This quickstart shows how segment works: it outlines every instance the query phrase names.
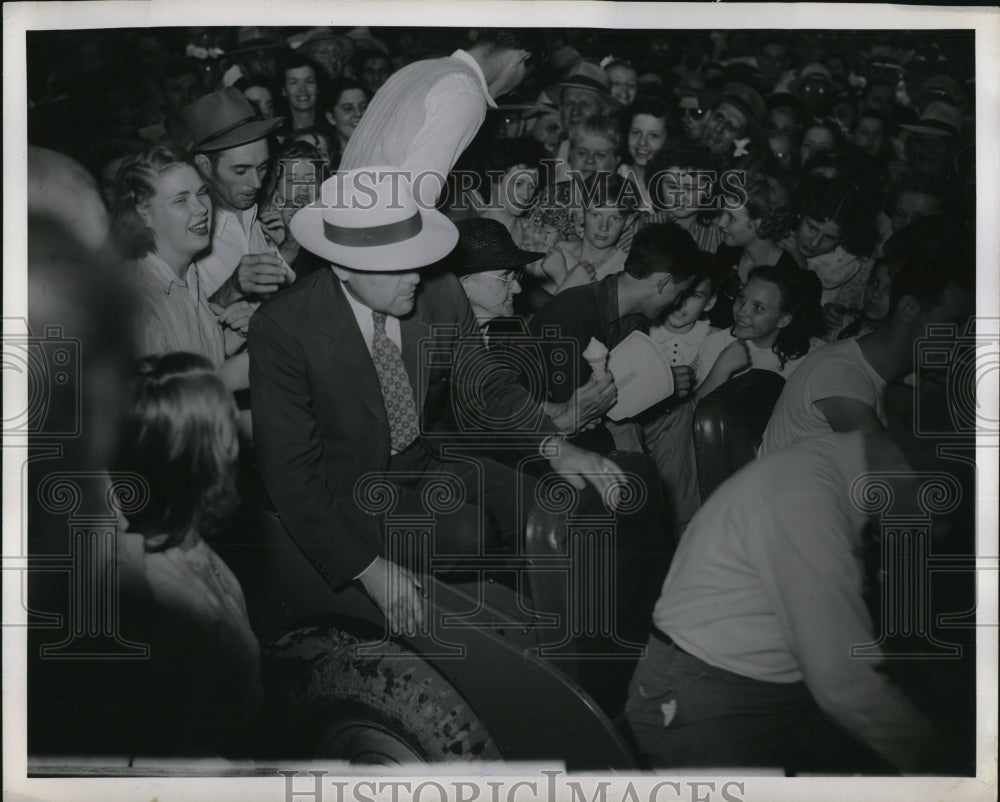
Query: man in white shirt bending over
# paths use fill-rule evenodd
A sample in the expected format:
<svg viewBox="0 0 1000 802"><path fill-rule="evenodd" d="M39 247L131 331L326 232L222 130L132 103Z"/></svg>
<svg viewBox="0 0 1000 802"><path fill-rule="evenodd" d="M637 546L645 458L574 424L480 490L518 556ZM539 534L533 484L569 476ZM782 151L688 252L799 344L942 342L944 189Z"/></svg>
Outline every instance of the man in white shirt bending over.
<svg viewBox="0 0 1000 802"><path fill-rule="evenodd" d="M884 399L887 385L902 379L914 371L914 349L916 341L925 335L929 324L962 323L974 310L974 261L967 259L931 254L915 259L901 267L893 282L889 315L876 331L857 339L849 339L816 349L805 357L787 381L763 435L757 457L763 457L805 438L824 433L856 431L871 432L882 430L887 424Z"/></svg>
<svg viewBox="0 0 1000 802"><path fill-rule="evenodd" d="M394 73L378 90L349 141L340 163L342 171L377 165L392 165L410 173L413 194L424 208L433 207L454 164L480 129L488 108L496 108L495 98L514 90L525 77L531 52L525 47L525 34L518 30L484 30L468 50L457 49L450 57L418 61Z"/></svg>

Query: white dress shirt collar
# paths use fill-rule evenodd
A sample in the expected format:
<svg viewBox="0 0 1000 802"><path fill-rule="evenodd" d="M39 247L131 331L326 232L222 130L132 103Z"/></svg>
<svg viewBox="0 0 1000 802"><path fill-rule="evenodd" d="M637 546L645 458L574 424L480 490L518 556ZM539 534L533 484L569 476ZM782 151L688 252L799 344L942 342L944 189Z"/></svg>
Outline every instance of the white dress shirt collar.
<svg viewBox="0 0 1000 802"><path fill-rule="evenodd" d="M497 108L497 104L491 94L484 74L481 67L474 57L462 49L458 49L450 56L466 63L475 71L481 82L487 104L491 108Z"/></svg>

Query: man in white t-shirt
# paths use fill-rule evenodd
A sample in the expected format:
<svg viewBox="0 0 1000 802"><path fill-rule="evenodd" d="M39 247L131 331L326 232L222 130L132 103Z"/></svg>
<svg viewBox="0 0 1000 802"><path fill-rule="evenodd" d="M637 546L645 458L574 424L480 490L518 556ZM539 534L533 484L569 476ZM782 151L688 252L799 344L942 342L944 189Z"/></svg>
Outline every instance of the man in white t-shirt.
<svg viewBox="0 0 1000 802"><path fill-rule="evenodd" d="M866 472L886 473L898 500L917 497L916 476L893 433L852 433L812 437L749 465L718 488L692 520L684 534L653 613L654 631L630 685L626 714L641 754L655 767L759 767L803 771L916 772L936 770L927 760L945 758L928 719L880 669L885 659L852 659L851 646L876 643L876 630L864 599L865 575L862 558L867 516L852 503L853 484Z"/></svg>
<svg viewBox="0 0 1000 802"><path fill-rule="evenodd" d="M888 384L902 379L914 370L913 358L915 343L932 324L959 323L974 312L974 269L972 261L931 254L903 265L894 280L889 315L876 331L857 339L847 340L816 349L805 357L786 382L763 435L758 457L764 456L807 437L825 433L854 431L875 432L885 428L884 396Z"/></svg>

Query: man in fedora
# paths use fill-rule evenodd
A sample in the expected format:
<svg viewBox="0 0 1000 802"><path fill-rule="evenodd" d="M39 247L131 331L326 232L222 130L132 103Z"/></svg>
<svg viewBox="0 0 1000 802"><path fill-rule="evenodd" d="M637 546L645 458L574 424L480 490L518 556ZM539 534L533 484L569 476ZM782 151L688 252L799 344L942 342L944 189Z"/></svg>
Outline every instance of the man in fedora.
<svg viewBox="0 0 1000 802"><path fill-rule="evenodd" d="M728 161L739 155L751 141L759 146L763 144L763 127L767 114L767 107L759 93L749 85L733 82L723 86L722 98L709 115L702 131L701 143L707 146L718 158ZM737 142L741 143L745 147L737 147Z"/></svg>
<svg viewBox="0 0 1000 802"><path fill-rule="evenodd" d="M450 57L415 62L394 73L376 93L349 141L339 167L346 170L377 164L394 164L409 173L421 205L434 207L449 173L459 157L481 128L488 108L496 108L495 98L514 90L525 77L531 52L527 47L524 32L517 30L484 30L468 50L457 49Z"/></svg>
<svg viewBox="0 0 1000 802"><path fill-rule="evenodd" d="M609 113L615 113L621 109L620 103L611 95L611 80L607 73L598 65L588 61L580 61L572 65L563 79L545 90L545 95L558 105L563 132L568 138L571 127L587 119ZM569 180L568 167L569 141L567 137L561 144L556 154L555 182Z"/></svg>
<svg viewBox="0 0 1000 802"><path fill-rule="evenodd" d="M447 256L459 239L455 227L442 213L417 205L396 167L373 167L337 173L322 185L322 203L301 209L291 221L290 232L301 245L330 263L264 304L251 319L249 335L251 396L256 450L264 482L284 526L327 581L337 587L357 579L385 615L393 631L411 631L422 622L419 578L387 553L383 517L363 505L358 481L373 474L392 484L397 496L395 511L425 513L420 494L435 478L461 482L466 502L435 516L435 553L477 553L482 543L491 554L515 544L520 529L518 483L528 495L531 484L491 459L446 462L432 444L442 445L436 424L451 411L481 430L487 421L534 421L523 437L544 450L554 469L582 490L588 480L603 492L623 477L612 461L564 443L555 448L557 428L503 366L488 366L493 359L484 351L475 317L458 280L448 272L419 271Z"/></svg>
<svg viewBox="0 0 1000 802"><path fill-rule="evenodd" d="M925 108L917 122L899 126L907 132L904 147L907 166L911 169L941 177L951 168L951 159L963 127L963 119L961 113L954 105L936 99Z"/></svg>
<svg viewBox="0 0 1000 802"><path fill-rule="evenodd" d="M197 99L186 108L185 117L192 139L191 150L199 170L209 186L214 200L214 212L211 249L196 263L211 301L222 313L223 321L244 332L251 307L241 301L255 301L294 281L294 274L277 248L284 240L283 226L273 226L266 231L257 214L257 199L268 167L269 151L266 137L282 124L282 119L262 120L250 102L233 86Z"/></svg>

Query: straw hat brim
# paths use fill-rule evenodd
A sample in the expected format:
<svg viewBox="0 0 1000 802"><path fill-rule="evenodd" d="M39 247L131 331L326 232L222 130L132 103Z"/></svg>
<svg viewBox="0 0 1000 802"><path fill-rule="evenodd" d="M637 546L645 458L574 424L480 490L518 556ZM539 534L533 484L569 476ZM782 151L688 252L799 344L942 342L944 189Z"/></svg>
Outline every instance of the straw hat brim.
<svg viewBox="0 0 1000 802"><path fill-rule="evenodd" d="M582 81L577 81L572 79L568 79L551 85L545 89L545 94L551 98L559 98L562 90L568 88L584 89L595 92L602 97L612 113L618 112L622 110L622 106L620 102L610 94L608 90L601 88L598 84Z"/></svg>
<svg viewBox="0 0 1000 802"><path fill-rule="evenodd" d="M444 214L432 209L419 209L421 220L421 231L414 236L396 243L364 247L348 246L332 242L324 234L323 208L305 207L295 214L290 223L290 231L300 245L312 253L332 263L348 268L365 272L392 272L410 270L428 266L444 258L454 249L458 239L458 232L455 226Z"/></svg>

